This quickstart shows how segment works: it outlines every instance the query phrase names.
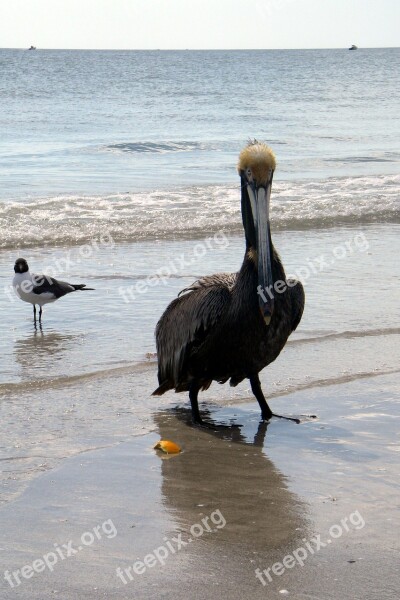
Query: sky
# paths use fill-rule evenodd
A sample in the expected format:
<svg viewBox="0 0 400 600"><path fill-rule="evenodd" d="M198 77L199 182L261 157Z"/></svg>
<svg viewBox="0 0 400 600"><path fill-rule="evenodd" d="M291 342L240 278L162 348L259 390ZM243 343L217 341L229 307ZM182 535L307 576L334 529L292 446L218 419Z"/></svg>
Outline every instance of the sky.
<svg viewBox="0 0 400 600"><path fill-rule="evenodd" d="M0 48L26 48L32 44L40 48L93 49L200 49L341 48L355 44L361 47L385 47L400 46L400 0L24 0L0 0Z"/></svg>

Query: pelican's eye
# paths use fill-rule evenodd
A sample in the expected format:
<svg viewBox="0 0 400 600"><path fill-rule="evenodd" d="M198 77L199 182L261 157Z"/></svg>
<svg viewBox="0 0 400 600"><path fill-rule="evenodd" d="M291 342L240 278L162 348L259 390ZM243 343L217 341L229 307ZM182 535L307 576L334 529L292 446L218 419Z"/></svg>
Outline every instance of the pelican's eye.
<svg viewBox="0 0 400 600"><path fill-rule="evenodd" d="M246 176L249 182L252 181L253 177L252 176L252 172L250 168L247 168L245 172L246 174Z"/></svg>

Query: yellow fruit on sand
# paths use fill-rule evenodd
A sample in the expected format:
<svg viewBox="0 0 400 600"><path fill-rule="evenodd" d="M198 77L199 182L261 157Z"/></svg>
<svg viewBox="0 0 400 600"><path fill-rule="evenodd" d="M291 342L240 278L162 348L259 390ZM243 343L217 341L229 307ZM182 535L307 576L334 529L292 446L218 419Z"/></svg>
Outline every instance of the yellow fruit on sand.
<svg viewBox="0 0 400 600"><path fill-rule="evenodd" d="M154 447L154 449L160 450L165 453L168 454L176 454L181 452L181 450L180 446L173 442L166 440L160 440Z"/></svg>

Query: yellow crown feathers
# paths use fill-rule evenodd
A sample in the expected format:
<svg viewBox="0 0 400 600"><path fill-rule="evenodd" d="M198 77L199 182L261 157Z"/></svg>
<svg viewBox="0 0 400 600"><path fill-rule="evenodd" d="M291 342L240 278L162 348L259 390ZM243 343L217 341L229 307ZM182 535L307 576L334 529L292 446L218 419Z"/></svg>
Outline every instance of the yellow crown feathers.
<svg viewBox="0 0 400 600"><path fill-rule="evenodd" d="M269 180L271 171L274 171L276 166L276 160L273 152L265 143L260 143L255 140L254 142L250 142L242 151L239 156L238 171L245 171L250 169L253 179L260 184L266 184Z"/></svg>

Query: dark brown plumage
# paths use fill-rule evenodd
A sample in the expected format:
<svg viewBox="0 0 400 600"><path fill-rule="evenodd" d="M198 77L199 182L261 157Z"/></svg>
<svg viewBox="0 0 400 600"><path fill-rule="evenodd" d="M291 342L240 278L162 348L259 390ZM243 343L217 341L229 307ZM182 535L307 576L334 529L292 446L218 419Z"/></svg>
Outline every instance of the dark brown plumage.
<svg viewBox="0 0 400 600"><path fill-rule="evenodd" d="M171 302L157 324L156 333L159 387L155 390L154 395L160 395L173 388L176 392L189 391L194 422L203 423L198 408L197 396L200 389L206 390L214 380L224 384L228 379L233 387L248 377L261 409L263 419L269 419L273 414L264 398L260 385L258 374L263 368L275 360L285 345L290 334L295 330L301 319L305 300L303 287L300 282L286 278L283 266L270 238L269 224L266 233L268 237L267 258L270 262L270 286L279 281L284 282L279 289L286 288L280 293L273 292L273 304L266 309L259 295L261 271L258 254L260 228L251 209L250 194L245 187L249 185L247 176L242 187L242 211L246 237L246 250L242 267L238 273L221 273L202 278L181 292L178 298Z"/></svg>

